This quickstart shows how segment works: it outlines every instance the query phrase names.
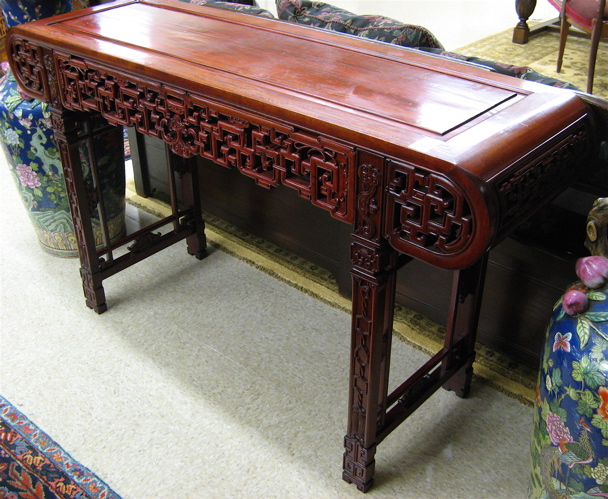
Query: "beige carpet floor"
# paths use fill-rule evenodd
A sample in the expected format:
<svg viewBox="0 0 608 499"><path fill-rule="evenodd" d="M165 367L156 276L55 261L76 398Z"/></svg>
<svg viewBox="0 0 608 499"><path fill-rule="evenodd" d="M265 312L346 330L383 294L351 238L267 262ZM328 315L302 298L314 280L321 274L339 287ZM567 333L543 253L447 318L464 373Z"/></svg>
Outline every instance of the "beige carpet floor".
<svg viewBox="0 0 608 499"><path fill-rule="evenodd" d="M337 282L329 272L277 246L236 227L210 214L205 213L207 239L216 247L330 306L350 314L352 306L350 301L339 294ZM527 367L500 353L478 344L475 366L476 379L528 405L533 405L536 396L537 370ZM442 348L445 336L445 327L401 305L396 305L395 309L394 334L396 339L431 356ZM127 184L127 198L129 203L146 213L154 214L160 218L168 217L172 212L169 204L153 197L146 198L136 195L134 181L130 180Z"/></svg>

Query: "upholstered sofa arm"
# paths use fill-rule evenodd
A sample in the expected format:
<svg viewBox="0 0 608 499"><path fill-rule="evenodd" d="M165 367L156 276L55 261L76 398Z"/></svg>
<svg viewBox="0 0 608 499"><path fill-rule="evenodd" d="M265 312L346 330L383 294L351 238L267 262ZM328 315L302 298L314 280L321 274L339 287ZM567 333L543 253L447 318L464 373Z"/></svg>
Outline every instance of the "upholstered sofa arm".
<svg viewBox="0 0 608 499"><path fill-rule="evenodd" d="M543 75L526 66L517 66L483 59L445 51L441 43L430 31L423 27L404 23L387 17L376 15L357 15L344 9L323 2L307 0L275 0L277 9L278 17L283 20L336 31L421 50L431 53L438 56L462 61L485 67L489 70L517 78L535 81L552 86L577 90L575 86L563 81Z"/></svg>
<svg viewBox="0 0 608 499"><path fill-rule="evenodd" d="M180 0L180 1L198 5L212 5L221 8L247 13L264 17L274 18L275 16L267 10L260 8L255 0L236 0L229 2L214 0Z"/></svg>
<svg viewBox="0 0 608 499"><path fill-rule="evenodd" d="M430 31L423 27L404 23L387 17L376 15L359 15L323 2L304 0L276 0L277 13L279 18L285 20L363 37L380 41L408 47L420 47L443 48L438 40Z"/></svg>

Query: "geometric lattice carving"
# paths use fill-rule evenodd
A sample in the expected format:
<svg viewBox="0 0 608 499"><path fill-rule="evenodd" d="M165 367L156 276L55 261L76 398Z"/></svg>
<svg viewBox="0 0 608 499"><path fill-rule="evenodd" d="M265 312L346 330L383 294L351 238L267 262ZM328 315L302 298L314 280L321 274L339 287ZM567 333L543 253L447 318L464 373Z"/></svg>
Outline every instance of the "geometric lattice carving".
<svg viewBox="0 0 608 499"><path fill-rule="evenodd" d="M360 283L359 291L362 296L358 297L359 309L355 314L353 322L353 331L356 347L352 353L354 362L352 362L353 369L352 386L353 393L352 408L359 412L359 417L363 418L365 413L365 403L369 389L368 383L370 375L369 371L371 340L372 313L369 306L369 299L372 293L372 288L377 286L376 284L367 282L356 275L355 279Z"/></svg>
<svg viewBox="0 0 608 499"><path fill-rule="evenodd" d="M519 221L549 195L553 192L559 192L580 170L581 165L589 155L590 144L588 135L583 125L577 130L567 135L563 140L541 155L534 161L527 160L520 169L510 173L508 177L502 176L493 183L500 202L502 227L508 226L510 222Z"/></svg>
<svg viewBox="0 0 608 499"><path fill-rule="evenodd" d="M169 144L173 152L183 157L200 155L226 167L236 168L266 188L283 184L296 189L300 196L329 211L334 217L349 223L353 221L354 187L354 175L349 174L354 165L355 152L352 148L325 137L321 137L279 122L167 86L143 80L134 76L55 52L55 61L62 94L62 104L66 109L99 112L111 124L134 127L142 133L160 138Z"/></svg>
<svg viewBox="0 0 608 499"><path fill-rule="evenodd" d="M374 456L376 451L376 445L369 449L365 448L361 439L346 436L344 440L345 449L343 465L345 471L348 475L347 479L357 484L358 487L366 485L370 479L374 476L375 466ZM363 463L368 463L366 467Z"/></svg>
<svg viewBox="0 0 608 499"><path fill-rule="evenodd" d="M44 59L42 50L37 44L22 40L14 40L13 44L10 48L16 70L16 72L19 76L21 85L28 90L28 94L33 97L44 101L48 101L48 93L47 83L44 70L45 66L43 62Z"/></svg>
<svg viewBox="0 0 608 499"><path fill-rule="evenodd" d="M469 204L458 186L446 177L415 166L391 161L388 169L387 216L385 220L385 232L392 246L407 253L411 253L412 247L424 249L427 254L429 252L444 256L461 252L471 241L474 227Z"/></svg>

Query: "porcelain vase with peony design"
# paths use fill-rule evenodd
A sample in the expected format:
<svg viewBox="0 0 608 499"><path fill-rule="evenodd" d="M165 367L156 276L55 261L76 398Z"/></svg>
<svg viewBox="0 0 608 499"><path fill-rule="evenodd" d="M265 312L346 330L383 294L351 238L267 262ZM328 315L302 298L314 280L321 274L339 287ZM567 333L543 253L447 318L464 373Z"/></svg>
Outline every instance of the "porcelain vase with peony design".
<svg viewBox="0 0 608 499"><path fill-rule="evenodd" d="M65 13L72 10L72 0L0 0L0 6L4 14L7 27L25 23L44 18Z"/></svg>
<svg viewBox="0 0 608 499"><path fill-rule="evenodd" d="M44 249L59 256L78 256L77 245L65 184L61 160L50 123L50 113L47 104L29 98L19 88L10 70L4 65L6 72L0 81L0 141L13 177L40 243ZM124 176L124 152L121 128L92 143L100 173L106 216L111 240L119 238L124 232L125 181ZM6 22L9 26L67 12L72 8L72 0L38 1L23 0L17 1L0 0ZM90 151L84 142L80 148L83 168L88 180L92 184L90 170ZM98 218L95 214L94 221L97 243L102 245L103 237Z"/></svg>
<svg viewBox="0 0 608 499"><path fill-rule="evenodd" d="M549 323L542 355L534 414L534 427L532 443L531 478L529 497L535 499L608 497L608 284L605 277L608 269L608 260L600 255L581 259L577 263L577 273L582 280L570 287L556 305ZM595 279L589 279L589 267Z"/></svg>

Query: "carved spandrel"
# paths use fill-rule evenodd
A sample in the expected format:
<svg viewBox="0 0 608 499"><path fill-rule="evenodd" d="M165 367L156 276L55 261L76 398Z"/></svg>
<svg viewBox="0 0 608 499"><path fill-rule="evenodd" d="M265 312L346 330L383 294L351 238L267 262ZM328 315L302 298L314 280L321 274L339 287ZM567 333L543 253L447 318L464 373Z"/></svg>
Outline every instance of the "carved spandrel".
<svg viewBox="0 0 608 499"><path fill-rule="evenodd" d="M15 71L14 74L20 86L25 90L27 94L36 99L46 102L50 102L50 96L47 84L45 59L43 49L36 44L19 38L13 38L9 48Z"/></svg>
<svg viewBox="0 0 608 499"><path fill-rule="evenodd" d="M161 233L153 233L151 232L146 234L141 237L136 239L134 243L127 248L133 253L140 253L153 246L161 239Z"/></svg>
<svg viewBox="0 0 608 499"><path fill-rule="evenodd" d="M354 235L366 240L379 244L382 238L382 209L384 201L384 182L385 158L369 152L360 150L357 157L358 168L357 173L357 189L356 212Z"/></svg>
<svg viewBox="0 0 608 499"><path fill-rule="evenodd" d="M134 127L142 133L160 138L169 144L173 152L185 158L199 155L225 167L236 168L266 188L283 185L294 188L300 196L331 213L335 218L351 223L354 217L354 176L350 174L355 162L355 153L352 147L324 137L210 100L206 98L163 85L156 84L56 52L56 63L64 107L68 109L99 112L111 124Z"/></svg>
<svg viewBox="0 0 608 499"><path fill-rule="evenodd" d="M474 222L469 204L460 187L448 178L413 165L390 161L388 171L388 208L385 223L385 231L389 240L394 247L401 249L408 253L407 249L418 248L438 255L445 256L462 252L470 244L474 230Z"/></svg>

